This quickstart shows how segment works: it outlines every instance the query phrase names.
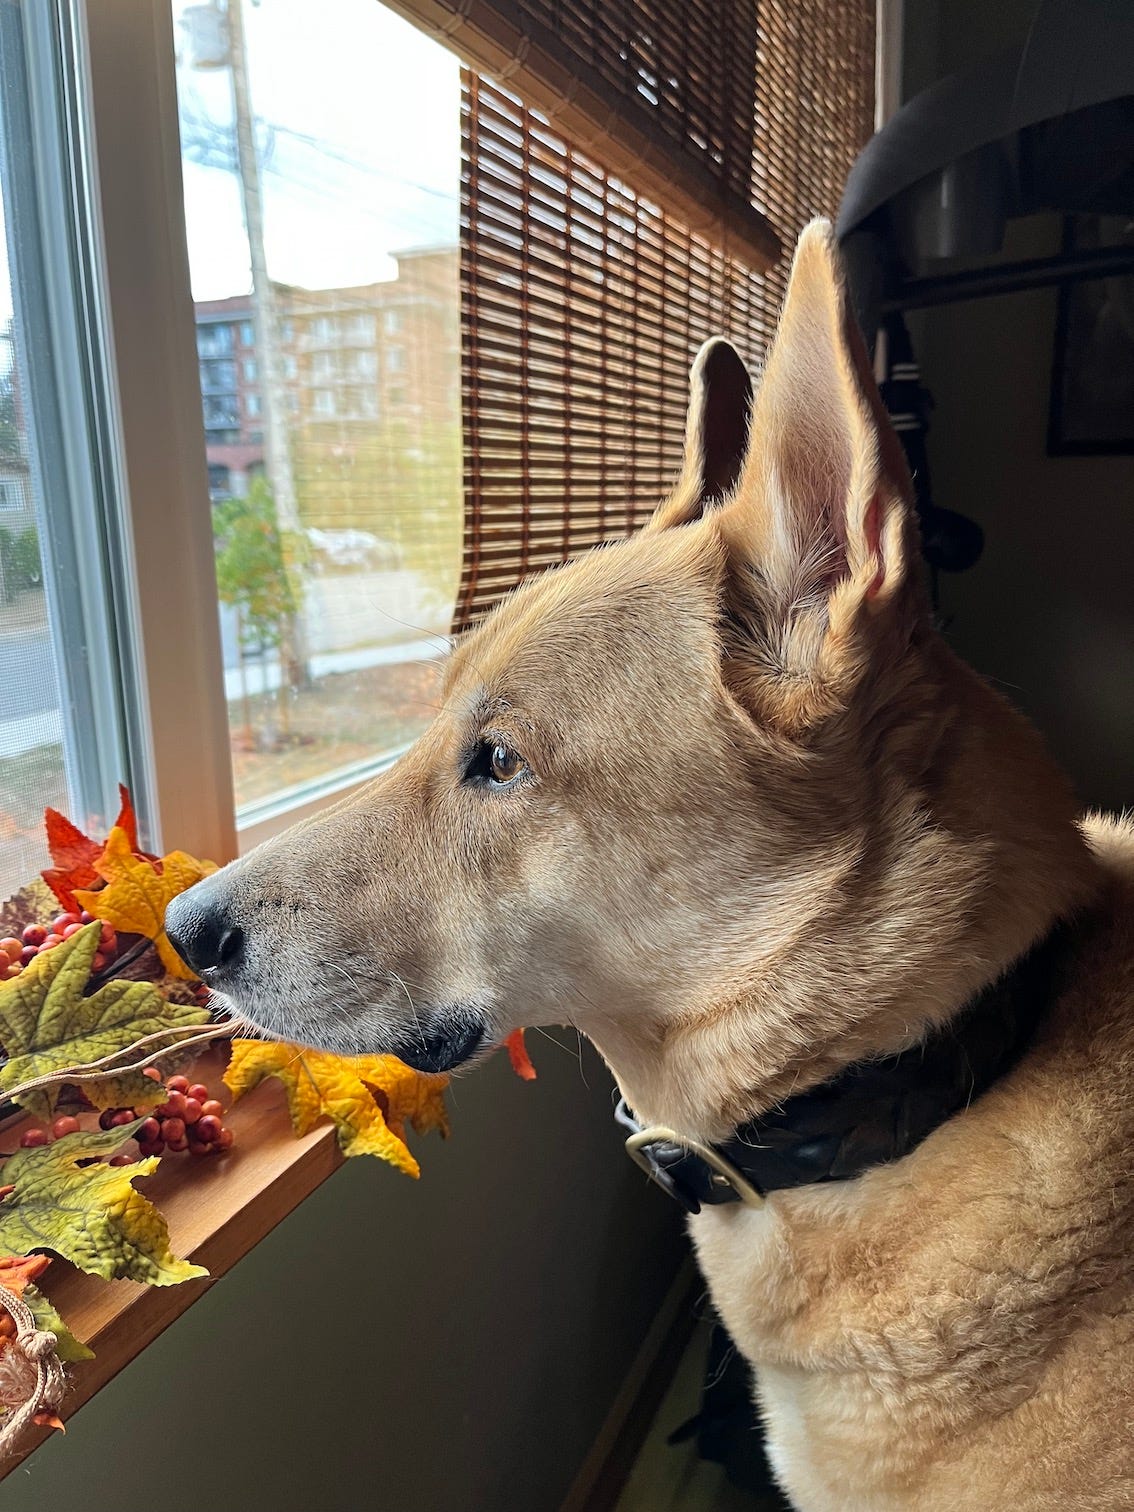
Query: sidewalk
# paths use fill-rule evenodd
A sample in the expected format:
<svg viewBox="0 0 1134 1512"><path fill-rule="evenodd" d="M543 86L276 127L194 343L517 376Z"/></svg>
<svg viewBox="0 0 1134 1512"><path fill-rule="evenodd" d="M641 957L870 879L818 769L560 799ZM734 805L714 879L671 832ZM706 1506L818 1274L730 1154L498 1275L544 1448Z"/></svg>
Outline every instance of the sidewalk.
<svg viewBox="0 0 1134 1512"><path fill-rule="evenodd" d="M48 622L45 595L42 588L22 590L10 603L0 602L0 637L9 638L25 635L40 634L47 630Z"/></svg>
<svg viewBox="0 0 1134 1512"><path fill-rule="evenodd" d="M314 655L309 660L311 676L317 681L329 676L363 670L376 666L435 660L447 650L448 644L442 636L401 643ZM34 714L0 721L0 761L16 757L38 747L62 743L62 717L58 710L45 710ZM247 693L251 696L278 689L281 680L278 662L252 664L247 669ZM226 668L224 676L226 701L230 704L240 699L244 691L239 668Z"/></svg>
<svg viewBox="0 0 1134 1512"><path fill-rule="evenodd" d="M308 660L311 677L317 681L327 676L362 670L381 665L392 665L413 661L434 661L448 650L448 642L442 636L408 642L312 655ZM274 660L268 663L250 664L247 668L247 693L251 696L278 689L281 680L279 663ZM225 669L225 699L230 703L240 698L244 692L240 668Z"/></svg>

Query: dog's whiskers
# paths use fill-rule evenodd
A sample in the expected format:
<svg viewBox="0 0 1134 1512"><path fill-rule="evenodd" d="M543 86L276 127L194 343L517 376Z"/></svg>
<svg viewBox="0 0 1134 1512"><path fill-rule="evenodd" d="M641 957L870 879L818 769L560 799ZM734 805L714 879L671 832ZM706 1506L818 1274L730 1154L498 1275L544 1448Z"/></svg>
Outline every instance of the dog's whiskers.
<svg viewBox="0 0 1134 1512"><path fill-rule="evenodd" d="M405 996L416 1026L423 1050L427 1048L426 1039L417 1010L410 992L403 978L396 972L388 969L387 976L400 987Z"/></svg>
<svg viewBox="0 0 1134 1512"><path fill-rule="evenodd" d="M570 1045L565 1044L549 1031L539 1026L534 1026L536 1033L577 1061L583 1085L590 1088L586 1076L581 1047L581 1035L577 1029L573 1030L576 1036L577 1045L573 1050ZM573 1026L564 1026L569 1028Z"/></svg>

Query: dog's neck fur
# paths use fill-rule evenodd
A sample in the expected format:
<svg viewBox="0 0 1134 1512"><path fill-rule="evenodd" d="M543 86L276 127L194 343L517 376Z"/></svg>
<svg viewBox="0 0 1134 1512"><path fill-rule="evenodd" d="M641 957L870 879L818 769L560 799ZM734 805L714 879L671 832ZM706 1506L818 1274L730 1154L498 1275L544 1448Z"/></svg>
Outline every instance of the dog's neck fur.
<svg viewBox="0 0 1134 1512"><path fill-rule="evenodd" d="M1055 922L1087 906L1100 885L1100 873L1077 825L1073 795L1032 728L932 634L915 651L908 686L932 704L894 722L892 784L867 798L877 807L841 859L793 878L776 909L775 951L765 953L756 922L747 961L720 969L721 959L709 940L691 975L703 985L641 1017L586 1025L639 1117L715 1140L794 1093L816 1086L856 1059L894 1052L918 1041L930 1026L948 1020ZM912 725L933 731L912 781L906 735Z"/></svg>

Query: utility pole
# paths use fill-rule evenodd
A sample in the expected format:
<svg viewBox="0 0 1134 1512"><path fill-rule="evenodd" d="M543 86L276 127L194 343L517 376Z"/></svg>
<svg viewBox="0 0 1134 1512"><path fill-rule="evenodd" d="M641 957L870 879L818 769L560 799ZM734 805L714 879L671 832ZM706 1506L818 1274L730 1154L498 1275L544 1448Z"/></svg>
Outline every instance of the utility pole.
<svg viewBox="0 0 1134 1512"><path fill-rule="evenodd" d="M268 272L264 236L262 177L256 145L248 75L243 0L212 0L187 10L182 20L193 66L206 69L227 68L230 76L237 172L251 265L253 330L260 375L265 466L274 499L278 524L284 541L285 561L290 554L287 544L298 537L301 527L289 441L285 382L280 351L280 331L275 291ZM296 689L309 683L302 612L288 616L281 644L281 669L289 686Z"/></svg>
<svg viewBox="0 0 1134 1512"><path fill-rule="evenodd" d="M288 435L284 377L279 348L279 329L275 291L268 275L264 238L262 181L255 140L248 79L246 42L241 0L227 0L229 56L239 179L252 273L253 327L261 371L266 469L273 491L280 528L285 533L299 533L300 525Z"/></svg>

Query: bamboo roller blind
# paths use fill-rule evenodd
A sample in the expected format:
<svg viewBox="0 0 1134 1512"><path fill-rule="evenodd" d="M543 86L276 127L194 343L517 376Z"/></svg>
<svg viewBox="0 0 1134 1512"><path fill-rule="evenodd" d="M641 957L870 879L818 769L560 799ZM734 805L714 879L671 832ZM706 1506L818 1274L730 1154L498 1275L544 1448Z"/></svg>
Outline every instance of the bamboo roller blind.
<svg viewBox="0 0 1134 1512"><path fill-rule="evenodd" d="M695 230L671 207L567 140L542 114L500 85L465 69L462 102L462 372L466 507L464 567L455 620L458 628L469 624L525 576L640 525L670 488L680 462L689 366L698 345L710 334L723 333L757 366L776 321L789 259L765 274L734 247ZM728 169L776 227L787 247L813 215L835 212L848 167L873 127L873 0L762 0L758 12L752 157ZM623 14L632 5L530 0L540 10Z"/></svg>
<svg viewBox="0 0 1134 1512"><path fill-rule="evenodd" d="M777 237L755 201L753 171L759 29L753 0L430 0L391 0L392 4L451 45L471 67L501 84L534 109L566 140L677 213L690 229L739 245L752 266L769 267L780 253Z"/></svg>

